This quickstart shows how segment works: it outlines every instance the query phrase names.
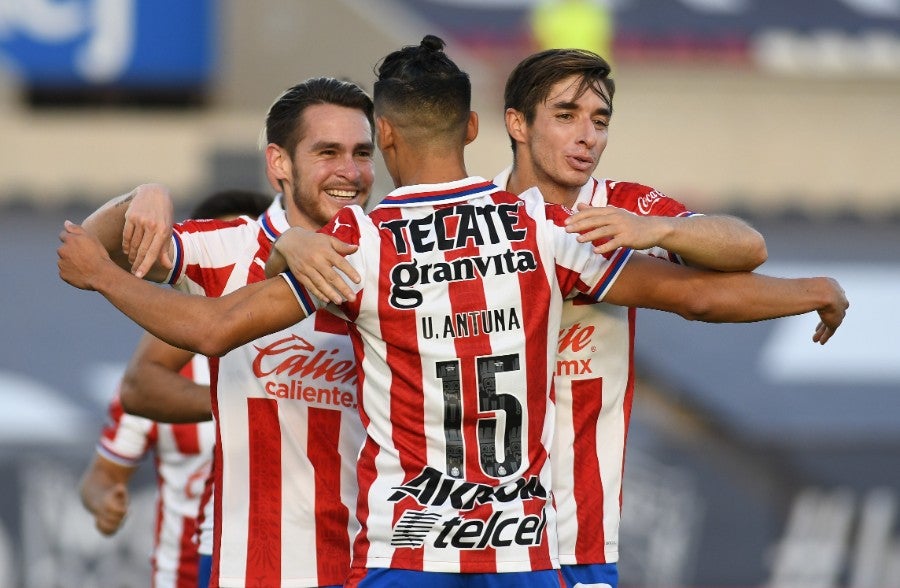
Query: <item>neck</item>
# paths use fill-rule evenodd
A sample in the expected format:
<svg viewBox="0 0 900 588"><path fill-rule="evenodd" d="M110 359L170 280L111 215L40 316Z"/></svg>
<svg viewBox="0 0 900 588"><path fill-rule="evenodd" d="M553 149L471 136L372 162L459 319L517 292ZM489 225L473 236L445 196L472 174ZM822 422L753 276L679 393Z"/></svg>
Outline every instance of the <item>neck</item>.
<svg viewBox="0 0 900 588"><path fill-rule="evenodd" d="M282 198L282 204L285 210L287 222L292 227L299 227L313 231L317 231L322 226L317 226L308 216L302 213L294 203L289 195L283 193Z"/></svg>
<svg viewBox="0 0 900 588"><path fill-rule="evenodd" d="M580 188L570 188L558 185L546 178L541 178L532 172L521 167L514 163L506 188L510 193L519 194L532 187L537 187L546 202L555 204L559 204L569 207L574 207Z"/></svg>
<svg viewBox="0 0 900 588"><path fill-rule="evenodd" d="M420 184L429 184L444 183L463 179L468 177L461 149L459 153L441 154L425 154L410 151L405 157L398 157L397 166L397 173L394 179L399 187Z"/></svg>

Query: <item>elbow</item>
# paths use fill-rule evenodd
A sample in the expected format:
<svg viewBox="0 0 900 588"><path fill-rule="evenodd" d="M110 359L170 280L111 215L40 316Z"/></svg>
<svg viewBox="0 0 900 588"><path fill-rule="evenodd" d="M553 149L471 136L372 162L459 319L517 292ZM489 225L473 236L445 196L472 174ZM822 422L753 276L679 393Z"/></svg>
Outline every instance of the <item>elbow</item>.
<svg viewBox="0 0 900 588"><path fill-rule="evenodd" d="M677 309L677 314L686 320L700 322L721 322L721 317L717 317L715 305L712 300L702 295L694 295L686 299Z"/></svg>
<svg viewBox="0 0 900 588"><path fill-rule="evenodd" d="M192 350L207 357L220 357L229 352L233 348L218 336L208 338L192 348Z"/></svg>
<svg viewBox="0 0 900 588"><path fill-rule="evenodd" d="M767 247L764 238L757 232L753 231L752 238L749 238L744 249L743 263L731 270L733 271L753 271L767 261L768 257Z"/></svg>
<svg viewBox="0 0 900 588"><path fill-rule="evenodd" d="M191 345L185 348L207 357L221 357L239 345L235 344L233 332L225 326L233 323L226 318L221 322L207 322L204 328L199 331L197 340Z"/></svg>
<svg viewBox="0 0 900 588"><path fill-rule="evenodd" d="M138 390L134 375L127 370L119 386L119 400L123 410L129 414L140 414L141 407L140 404L140 394Z"/></svg>
<svg viewBox="0 0 900 588"><path fill-rule="evenodd" d="M761 235L758 236L751 245L748 252L750 266L746 271L753 271L767 261L768 257L767 247L765 241Z"/></svg>

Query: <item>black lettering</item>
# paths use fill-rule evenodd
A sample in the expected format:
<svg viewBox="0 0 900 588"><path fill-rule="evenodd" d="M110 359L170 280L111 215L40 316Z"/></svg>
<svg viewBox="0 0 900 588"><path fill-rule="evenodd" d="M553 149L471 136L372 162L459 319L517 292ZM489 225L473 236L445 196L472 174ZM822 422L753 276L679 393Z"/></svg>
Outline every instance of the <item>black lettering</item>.
<svg viewBox="0 0 900 588"><path fill-rule="evenodd" d="M396 249L399 254L404 254L408 252L406 240L404 237L404 229L408 223L408 219L397 219L395 220L385 221L381 222L379 228L385 228L390 231L394 238L394 244Z"/></svg>
<svg viewBox="0 0 900 588"><path fill-rule="evenodd" d="M409 233L412 244L413 250L418 253L431 251L434 247L434 242L426 240L431 234L434 220L433 215L429 215L420 219L412 220L409 225Z"/></svg>

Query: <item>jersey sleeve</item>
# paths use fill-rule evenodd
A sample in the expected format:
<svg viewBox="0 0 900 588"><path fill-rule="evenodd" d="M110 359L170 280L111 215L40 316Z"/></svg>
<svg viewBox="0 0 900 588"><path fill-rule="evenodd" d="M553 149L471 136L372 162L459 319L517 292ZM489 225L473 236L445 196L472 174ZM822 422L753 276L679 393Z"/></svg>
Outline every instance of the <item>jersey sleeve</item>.
<svg viewBox="0 0 900 588"><path fill-rule="evenodd" d="M633 252L627 248L619 248L608 254L598 254L593 251L594 243L581 243L577 241L577 234L566 232L564 223L565 219L572 214L570 210L556 204L546 204L547 223L553 243L558 277L563 294L568 295L576 290L598 302L602 300L619 275Z"/></svg>
<svg viewBox="0 0 900 588"><path fill-rule="evenodd" d="M702 216L687 209L683 203L667 196L661 191L655 188L637 183L606 180L607 201L609 205L624 209L641 216L681 217L696 216ZM683 261L680 256L661 247L654 247L641 252L646 254L664 259L683 265Z"/></svg>
<svg viewBox="0 0 900 588"><path fill-rule="evenodd" d="M359 245L361 240L359 226L359 220L363 210L357 206L349 206L341 209L328 224L321 228L318 232L333 236L351 245ZM289 269L280 275L285 279L295 296L305 316L309 316L315 311L328 305L329 301L320 299L311 294L299 281ZM361 276L365 275L364 259L359 249L354 253L347 255L345 258ZM348 284L358 297L362 290L362 284L356 284L340 271L336 269L341 278Z"/></svg>
<svg viewBox="0 0 900 588"><path fill-rule="evenodd" d="M257 239L258 227L245 216L233 220L225 221L213 219L197 220L188 220L174 225L172 239L174 252L173 267L166 279L167 283L182 291L210 296L220 296L224 287L224 283L236 259L242 259L246 254L246 244Z"/></svg>
<svg viewBox="0 0 900 588"><path fill-rule="evenodd" d="M156 428L154 422L149 419L125 413L117 394L108 407L108 417L101 433L100 439L97 445L97 452L106 458L114 462L127 467L136 467L155 443Z"/></svg>

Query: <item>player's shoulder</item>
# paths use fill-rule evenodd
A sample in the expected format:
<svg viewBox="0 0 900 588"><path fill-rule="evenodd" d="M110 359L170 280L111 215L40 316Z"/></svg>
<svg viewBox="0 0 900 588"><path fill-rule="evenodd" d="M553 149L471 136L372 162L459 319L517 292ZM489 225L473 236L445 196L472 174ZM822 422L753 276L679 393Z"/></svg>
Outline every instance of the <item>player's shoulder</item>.
<svg viewBox="0 0 900 588"><path fill-rule="evenodd" d="M609 179L600 179L596 191L605 193L607 205L615 206L642 216L657 215L677 215L687 211L682 203L667 195L662 190L638 182Z"/></svg>
<svg viewBox="0 0 900 588"><path fill-rule="evenodd" d="M222 230L243 228L253 230L257 230L259 227L257 220L246 216L242 216L230 220L208 219L187 219L175 225L175 230L182 233L208 233Z"/></svg>

